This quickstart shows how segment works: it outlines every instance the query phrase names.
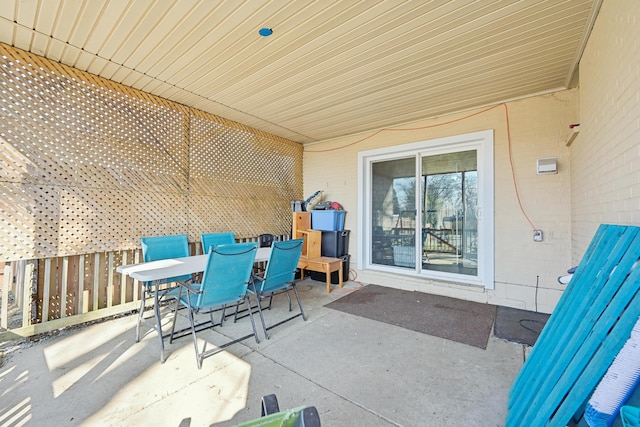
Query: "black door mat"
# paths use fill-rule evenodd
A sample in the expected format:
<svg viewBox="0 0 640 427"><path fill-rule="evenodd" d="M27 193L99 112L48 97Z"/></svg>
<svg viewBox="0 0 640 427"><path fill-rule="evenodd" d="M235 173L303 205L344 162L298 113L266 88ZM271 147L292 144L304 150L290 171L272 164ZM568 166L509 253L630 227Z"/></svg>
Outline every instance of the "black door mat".
<svg viewBox="0 0 640 427"><path fill-rule="evenodd" d="M550 316L549 314L540 313L518 309L508 307L498 306L496 312L496 319L494 329L494 335L500 338L519 343L533 346Z"/></svg>
<svg viewBox="0 0 640 427"><path fill-rule="evenodd" d="M326 307L423 333L486 349L495 315L495 306L424 293L408 291L370 284L326 305Z"/></svg>

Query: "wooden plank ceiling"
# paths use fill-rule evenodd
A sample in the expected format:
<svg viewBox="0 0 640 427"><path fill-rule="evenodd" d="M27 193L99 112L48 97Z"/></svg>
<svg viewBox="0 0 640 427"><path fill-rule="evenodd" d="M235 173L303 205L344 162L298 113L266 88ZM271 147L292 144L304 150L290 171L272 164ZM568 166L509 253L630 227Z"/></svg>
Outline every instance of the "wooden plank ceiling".
<svg viewBox="0 0 640 427"><path fill-rule="evenodd" d="M270 132L303 144L410 122L420 119L573 86L578 62L602 0L495 0L415 1L217 0L1 0L0 5L0 41L10 45L147 92ZM268 38L258 35L263 26L274 31Z"/></svg>

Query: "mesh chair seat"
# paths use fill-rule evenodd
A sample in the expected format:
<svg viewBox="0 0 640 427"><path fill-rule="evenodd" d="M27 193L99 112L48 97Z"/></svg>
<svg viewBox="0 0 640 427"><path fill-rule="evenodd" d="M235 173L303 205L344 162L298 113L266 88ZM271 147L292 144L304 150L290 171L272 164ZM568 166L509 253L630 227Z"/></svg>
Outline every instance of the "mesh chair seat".
<svg viewBox="0 0 640 427"><path fill-rule="evenodd" d="M211 248L221 244L231 244L235 243L235 234L232 232L218 232L216 233L207 233L201 234L201 238L202 248L203 254L207 254Z"/></svg>
<svg viewBox="0 0 640 427"><path fill-rule="evenodd" d="M219 352L221 348L243 340L251 336L259 343L258 337L253 319L252 310L248 310L253 332L252 334L233 340L213 350L207 351L205 342L202 350L199 349L196 336L197 330L202 330L201 326L210 324L210 328L222 325L225 317L224 307L229 304L241 304L248 301L247 291L257 250L257 243L250 242L233 244L219 245L209 250L207 263L202 278L202 282L195 286L183 285L177 298L171 335L171 341L173 341L179 306L186 307L195 350L198 368L202 368L202 361L207 356ZM195 316L200 314L208 314L208 320L196 325ZM213 312L222 309L222 314L220 322L216 324L213 317Z"/></svg>
<svg viewBox="0 0 640 427"><path fill-rule="evenodd" d="M178 283L187 281L191 279L193 275L183 275L150 282L144 282L143 286L141 302L136 327L136 342L140 342L140 325L147 320L143 317L147 298L154 298L154 323L151 328L158 333L160 345L160 359L164 363L164 345L162 327L160 312L160 304L163 300L175 298L178 294ZM187 234L175 235L147 237L141 237L142 254L144 262L148 262L166 259L186 257L190 255Z"/></svg>
<svg viewBox="0 0 640 427"><path fill-rule="evenodd" d="M286 293L289 301L289 311L292 311L291 304L290 289L294 292L300 312L278 323L279 324L294 318L300 316L306 321L306 317L299 297L294 279L297 267L302 251L302 247L304 243L304 239L294 239L292 240L277 242L273 242L271 254L265 271L263 276L253 275L251 283L248 291L256 296L257 304L265 338L269 338L267 330L276 325L268 327L266 325L261 304L261 300L265 298L270 298L269 309L271 306L271 301L273 296L280 293Z"/></svg>

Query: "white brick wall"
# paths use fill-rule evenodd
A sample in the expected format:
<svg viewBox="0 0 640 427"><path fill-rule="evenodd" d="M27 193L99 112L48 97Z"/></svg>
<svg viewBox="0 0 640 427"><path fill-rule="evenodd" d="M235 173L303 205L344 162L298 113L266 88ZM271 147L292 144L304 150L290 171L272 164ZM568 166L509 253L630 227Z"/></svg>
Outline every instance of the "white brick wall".
<svg viewBox="0 0 640 427"><path fill-rule="evenodd" d="M640 3L636 0L607 0L603 4L580 64L580 133L571 147L571 170L573 243L572 256L574 264L580 260L598 225L602 223L631 224L640 225Z"/></svg>

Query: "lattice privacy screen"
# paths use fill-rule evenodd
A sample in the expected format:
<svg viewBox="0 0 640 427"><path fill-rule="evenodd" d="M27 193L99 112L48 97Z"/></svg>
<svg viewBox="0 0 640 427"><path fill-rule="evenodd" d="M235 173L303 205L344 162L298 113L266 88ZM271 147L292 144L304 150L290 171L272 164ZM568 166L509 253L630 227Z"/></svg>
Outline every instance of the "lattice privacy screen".
<svg viewBox="0 0 640 427"><path fill-rule="evenodd" d="M252 237L262 233L289 234L291 225L290 201L302 198L302 148L299 144L162 99L7 46L0 44L0 261L61 256L136 248L142 236L188 233L190 241L198 241L202 232L234 231L238 237Z"/></svg>

